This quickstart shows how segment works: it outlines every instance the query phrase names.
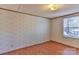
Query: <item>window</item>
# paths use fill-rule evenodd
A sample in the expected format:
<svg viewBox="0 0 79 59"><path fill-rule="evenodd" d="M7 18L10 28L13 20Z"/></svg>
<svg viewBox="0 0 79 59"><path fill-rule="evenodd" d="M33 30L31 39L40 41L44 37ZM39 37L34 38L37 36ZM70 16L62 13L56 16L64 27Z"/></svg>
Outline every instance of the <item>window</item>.
<svg viewBox="0 0 79 59"><path fill-rule="evenodd" d="M66 37L79 38L79 16L75 16L73 17L65 18L64 21L64 36Z"/></svg>

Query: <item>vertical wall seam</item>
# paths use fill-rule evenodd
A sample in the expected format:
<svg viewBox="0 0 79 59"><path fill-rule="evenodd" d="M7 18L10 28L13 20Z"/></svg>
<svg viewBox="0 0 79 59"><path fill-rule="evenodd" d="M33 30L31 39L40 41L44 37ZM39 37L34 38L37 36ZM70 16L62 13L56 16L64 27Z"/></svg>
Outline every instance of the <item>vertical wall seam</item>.
<svg viewBox="0 0 79 59"><path fill-rule="evenodd" d="M52 20L50 18L50 40L52 40Z"/></svg>

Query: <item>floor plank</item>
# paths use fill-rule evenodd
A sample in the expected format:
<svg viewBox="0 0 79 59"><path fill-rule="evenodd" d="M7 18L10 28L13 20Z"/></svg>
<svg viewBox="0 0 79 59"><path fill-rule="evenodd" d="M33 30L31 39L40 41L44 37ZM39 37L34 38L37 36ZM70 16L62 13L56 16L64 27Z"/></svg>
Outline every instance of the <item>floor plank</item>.
<svg viewBox="0 0 79 59"><path fill-rule="evenodd" d="M5 55L78 55L79 53L79 49L73 48L74 47L69 47L69 46L58 43L56 42L51 41L47 42L40 44L29 47L24 48L13 51L6 53L2 54Z"/></svg>

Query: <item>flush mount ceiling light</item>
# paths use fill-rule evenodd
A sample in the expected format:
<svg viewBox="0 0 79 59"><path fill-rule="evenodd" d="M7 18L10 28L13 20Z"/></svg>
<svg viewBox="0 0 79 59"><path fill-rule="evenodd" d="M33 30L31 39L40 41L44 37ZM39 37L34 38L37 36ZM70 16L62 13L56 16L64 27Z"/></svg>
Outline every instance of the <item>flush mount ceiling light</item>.
<svg viewBox="0 0 79 59"><path fill-rule="evenodd" d="M60 6L57 4L51 4L47 6L49 7L48 8L53 11L58 10Z"/></svg>

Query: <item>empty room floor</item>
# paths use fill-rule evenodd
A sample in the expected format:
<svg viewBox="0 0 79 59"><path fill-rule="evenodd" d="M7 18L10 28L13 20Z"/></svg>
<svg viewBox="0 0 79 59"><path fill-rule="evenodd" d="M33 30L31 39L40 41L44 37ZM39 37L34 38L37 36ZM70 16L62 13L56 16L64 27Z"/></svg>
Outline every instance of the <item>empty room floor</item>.
<svg viewBox="0 0 79 59"><path fill-rule="evenodd" d="M79 53L79 49L75 48L65 45L55 42L51 41L49 41L44 43L36 45L35 45L28 47L20 49L17 49L17 50L6 53L2 54L5 55L78 55Z"/></svg>

